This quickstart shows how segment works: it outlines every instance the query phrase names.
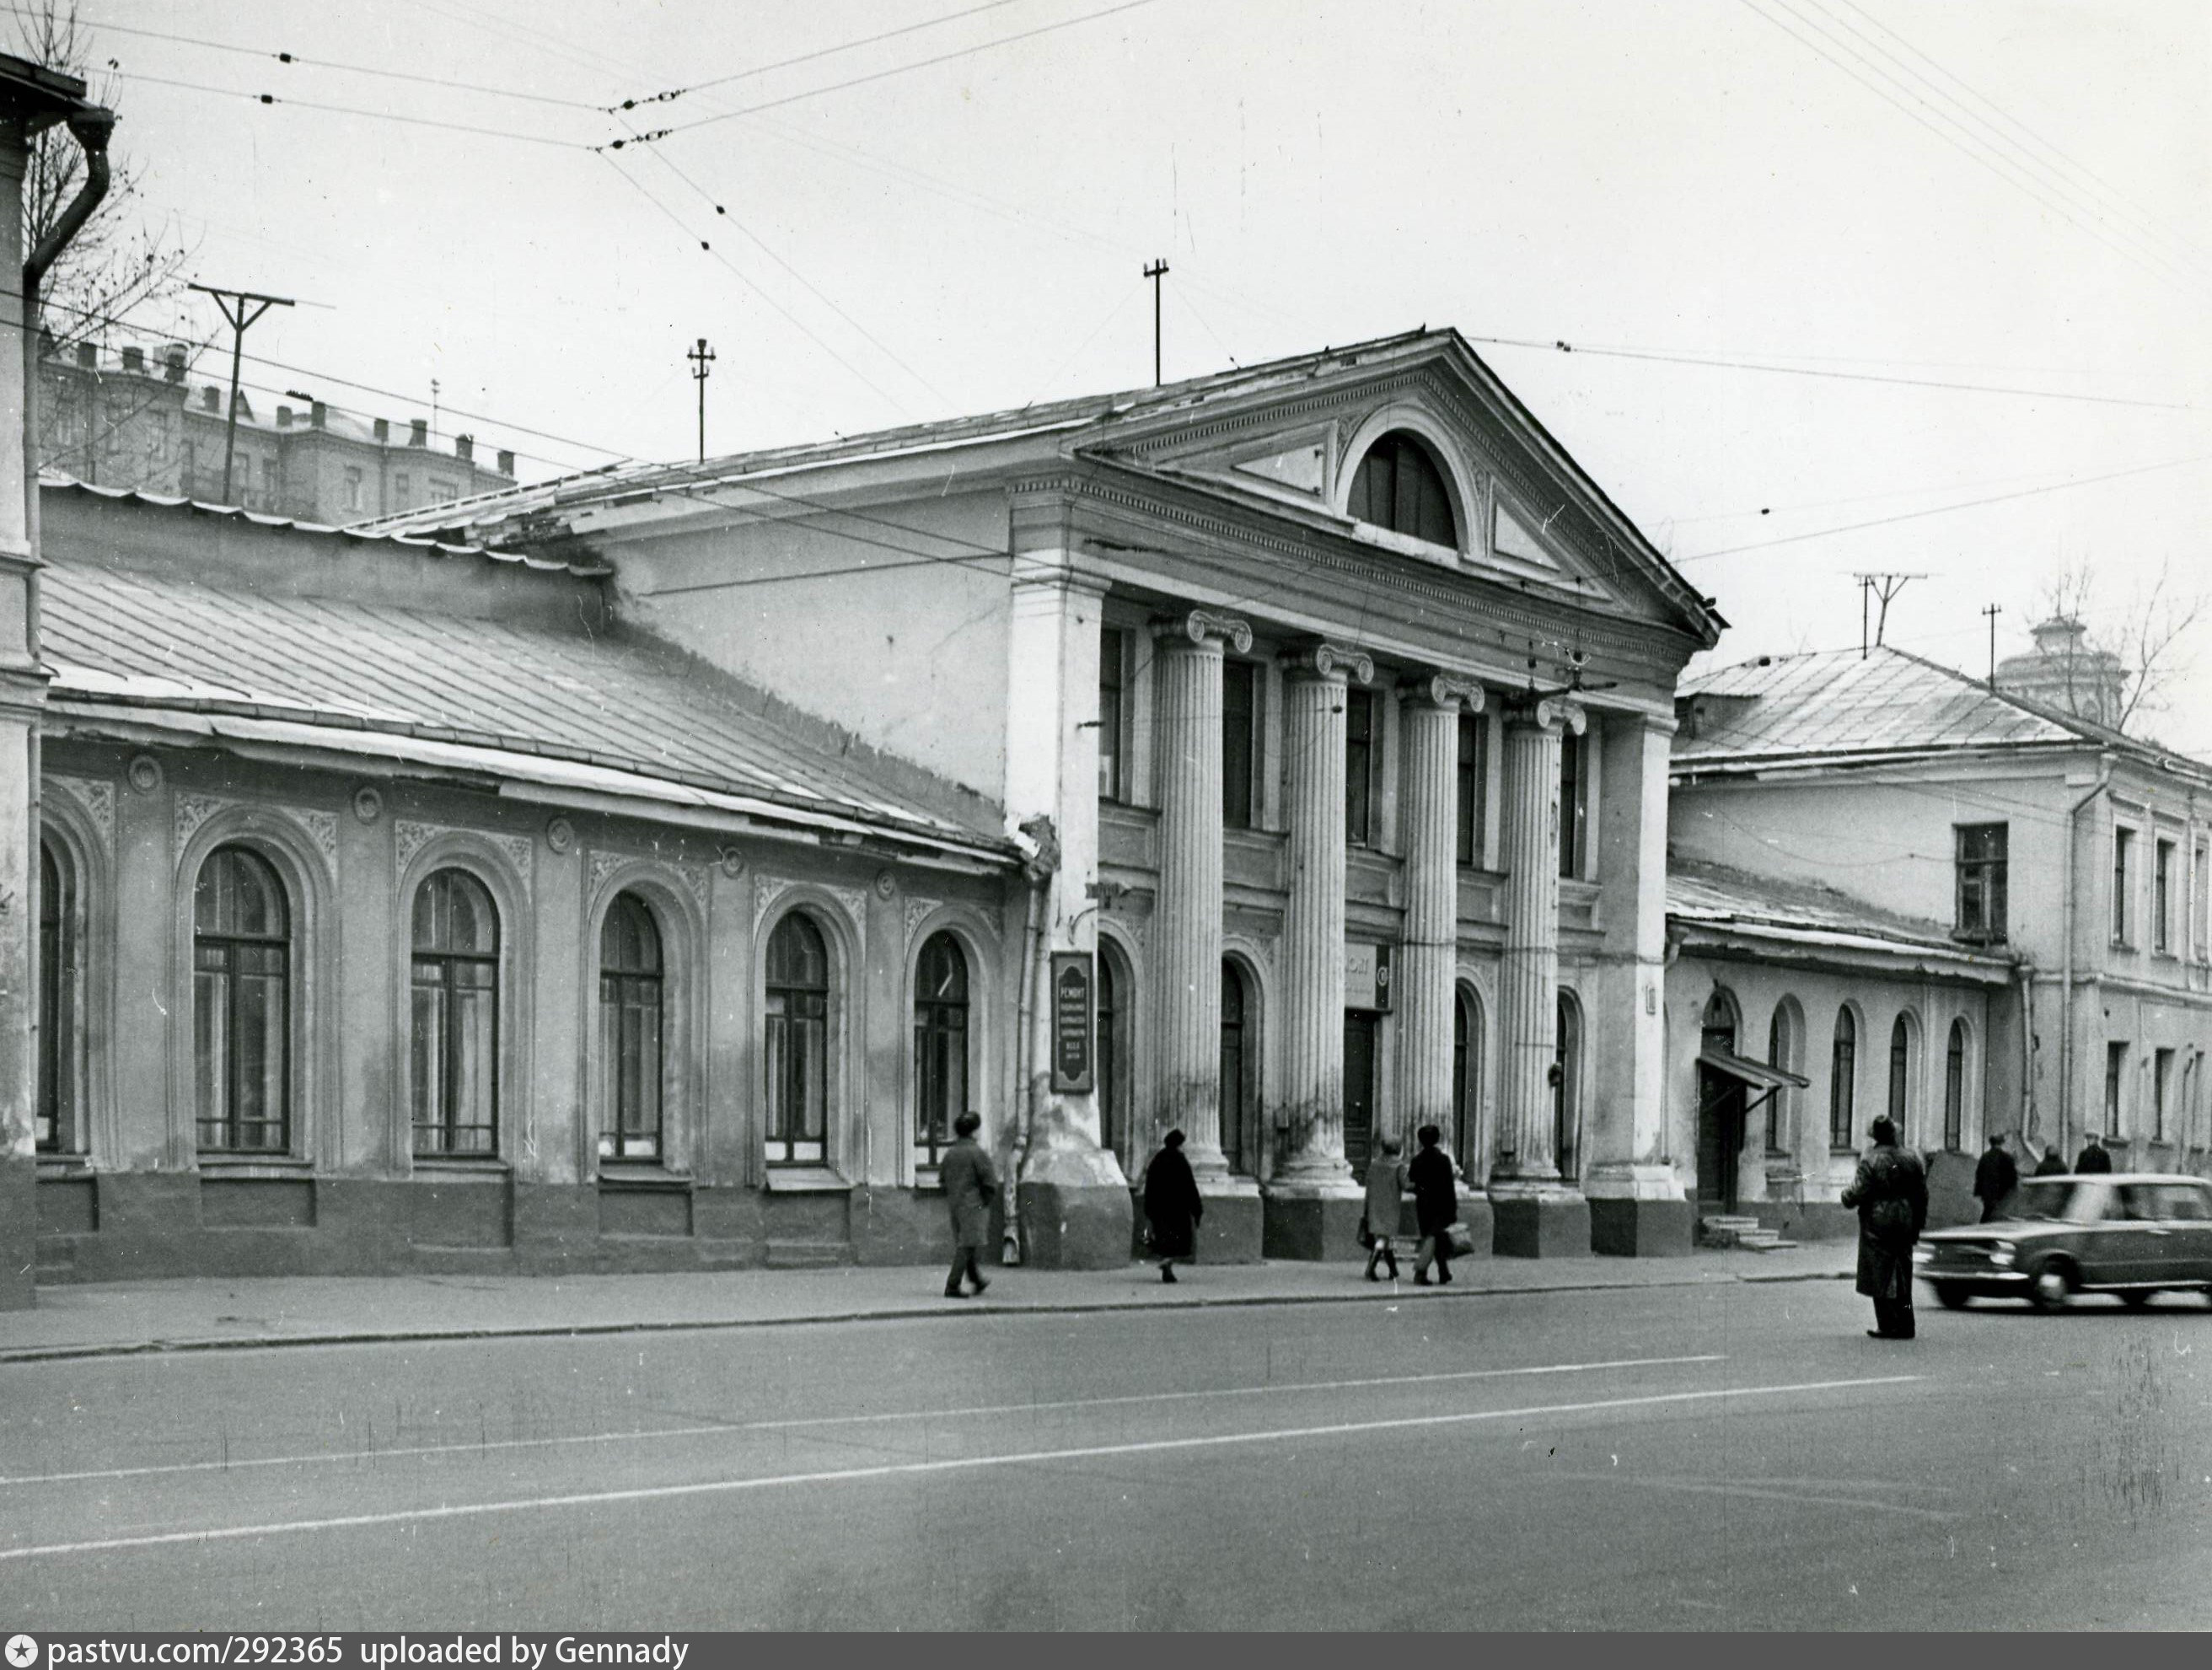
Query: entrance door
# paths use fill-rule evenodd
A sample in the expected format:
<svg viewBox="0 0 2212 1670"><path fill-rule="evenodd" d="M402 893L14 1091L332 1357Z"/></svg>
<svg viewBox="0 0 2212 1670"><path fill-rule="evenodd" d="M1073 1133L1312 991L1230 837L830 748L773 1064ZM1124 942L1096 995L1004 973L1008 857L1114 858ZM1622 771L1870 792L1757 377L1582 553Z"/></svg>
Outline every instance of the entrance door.
<svg viewBox="0 0 2212 1670"><path fill-rule="evenodd" d="M1698 1160L1698 1195L1700 1206L1734 1214L1738 1204L1738 1164L1744 1138L1746 1091L1741 1081L1701 1064ZM1736 1023L1735 1006L1723 992L1716 992L1706 1010L1702 1035L1703 1048L1735 1054Z"/></svg>
<svg viewBox="0 0 2212 1670"><path fill-rule="evenodd" d="M1363 1182L1374 1134L1376 1016L1367 1011L1346 1011L1345 1017L1344 1052L1344 1150L1355 1177Z"/></svg>

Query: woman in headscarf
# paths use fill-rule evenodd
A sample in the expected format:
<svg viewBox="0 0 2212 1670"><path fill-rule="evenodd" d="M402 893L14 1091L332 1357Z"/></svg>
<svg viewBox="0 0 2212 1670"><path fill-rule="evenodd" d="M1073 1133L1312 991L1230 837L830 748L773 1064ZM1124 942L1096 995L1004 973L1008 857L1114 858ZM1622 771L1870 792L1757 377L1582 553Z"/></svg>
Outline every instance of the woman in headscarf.
<svg viewBox="0 0 2212 1670"><path fill-rule="evenodd" d="M1856 1290L1873 1299L1876 1324L1869 1338L1911 1339L1916 1333L1912 1299L1912 1249L1925 1224L1927 1208L1926 1172L1918 1155L1900 1146L1895 1125L1886 1116L1875 1119L1869 1132L1873 1145L1859 1161L1854 1180L1840 1197L1842 1205L1856 1208L1860 1220Z"/></svg>
<svg viewBox="0 0 2212 1670"><path fill-rule="evenodd" d="M1195 1229L1203 1214L1203 1205L1190 1166L1182 1153L1184 1134L1178 1129L1170 1131L1146 1171L1143 1208L1151 1230L1151 1250L1158 1259L1162 1281L1171 1284L1176 1281L1173 1266L1176 1259L1188 1260L1194 1254Z"/></svg>

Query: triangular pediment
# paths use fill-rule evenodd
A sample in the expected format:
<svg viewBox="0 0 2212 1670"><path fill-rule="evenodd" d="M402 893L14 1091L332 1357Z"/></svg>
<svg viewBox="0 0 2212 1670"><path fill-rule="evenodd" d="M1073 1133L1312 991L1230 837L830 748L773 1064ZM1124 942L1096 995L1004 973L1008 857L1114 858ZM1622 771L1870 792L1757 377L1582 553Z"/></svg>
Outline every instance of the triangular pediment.
<svg viewBox="0 0 2212 1670"><path fill-rule="evenodd" d="M1258 370L1245 386L1227 378L1197 399L1131 410L1084 449L1139 463L1150 471L1231 494L1248 509L1259 502L1378 549L1496 580L1524 593L1548 593L1613 613L1710 633L1710 609L1454 334L1428 336ZM1392 446L1416 450L1434 469L1410 465L1426 486L1409 492L1402 464L1390 484L1362 478L1362 460ZM1437 488L1449 501L1449 544L1437 538Z"/></svg>

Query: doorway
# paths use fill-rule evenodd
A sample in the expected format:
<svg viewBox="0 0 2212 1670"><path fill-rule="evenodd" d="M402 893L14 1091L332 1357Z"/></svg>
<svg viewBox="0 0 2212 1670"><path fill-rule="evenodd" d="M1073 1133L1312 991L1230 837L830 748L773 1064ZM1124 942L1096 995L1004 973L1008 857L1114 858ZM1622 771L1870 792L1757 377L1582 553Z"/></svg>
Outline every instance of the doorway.
<svg viewBox="0 0 2212 1670"><path fill-rule="evenodd" d="M1744 1139L1746 1092L1744 1082L1704 1060L1699 1065L1699 1108L1697 1164L1698 1199L1700 1209L1734 1214L1739 1203L1738 1162ZM1738 1017L1734 1000L1724 990L1716 989L1705 1008L1700 1054L1732 1059L1736 1054Z"/></svg>
<svg viewBox="0 0 2212 1670"><path fill-rule="evenodd" d="M1376 1015L1363 1011L1345 1011L1343 1123L1344 1152L1356 1178L1364 1184L1366 1167L1374 1139L1375 1079Z"/></svg>

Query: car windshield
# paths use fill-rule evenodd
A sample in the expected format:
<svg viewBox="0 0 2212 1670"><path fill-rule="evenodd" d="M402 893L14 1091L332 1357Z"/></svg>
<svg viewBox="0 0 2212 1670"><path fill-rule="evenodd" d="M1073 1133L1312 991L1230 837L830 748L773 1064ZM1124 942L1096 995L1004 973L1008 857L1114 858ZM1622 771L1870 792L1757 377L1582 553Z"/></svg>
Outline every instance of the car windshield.
<svg viewBox="0 0 2212 1670"><path fill-rule="evenodd" d="M2005 1207L2004 1217L2027 1221L2087 1222L2094 1217L2096 1187L2073 1180L2028 1181L2018 1189Z"/></svg>

